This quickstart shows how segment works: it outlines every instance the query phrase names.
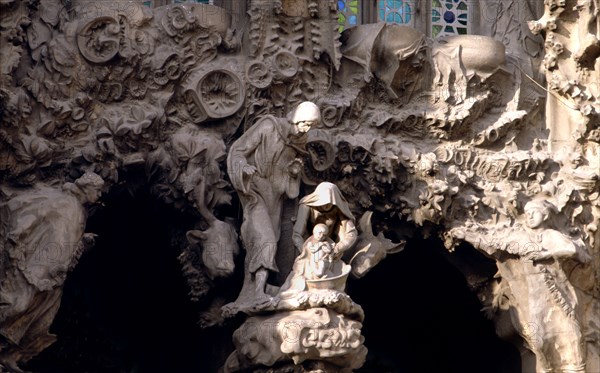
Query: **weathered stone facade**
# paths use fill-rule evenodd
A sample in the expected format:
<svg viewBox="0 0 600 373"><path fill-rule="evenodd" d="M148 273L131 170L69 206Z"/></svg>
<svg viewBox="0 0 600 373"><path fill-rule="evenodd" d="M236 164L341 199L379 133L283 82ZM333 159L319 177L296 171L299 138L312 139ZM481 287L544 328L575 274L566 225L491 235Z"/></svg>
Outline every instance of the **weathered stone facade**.
<svg viewBox="0 0 600 373"><path fill-rule="evenodd" d="M501 337L511 334L528 368L541 372L600 372L600 182L600 6L597 0L546 0L544 15L526 25L507 8L478 34L431 38L409 27L383 23L360 25L338 33L337 0L248 0L247 15L232 14L220 7L202 4L177 4L150 9L134 2L38 1L0 1L0 364L11 373L54 341L48 330L59 307L63 283L85 249L94 245L94 232L84 233L88 207L125 182L121 177L132 169L144 170L145 182L155 197L190 218L188 225L173 233L193 302L217 297L216 279L244 272L244 290L238 299L202 319L202 326L220 325L228 317L247 315L232 337L236 348L222 367L226 372L265 371L271 366L282 371L349 372L362 366L369 343L361 335L364 312L345 292L346 277L361 278L376 264L405 247L406 228L442 238L449 252L464 241L497 263L497 275L472 284ZM245 268L234 268L234 257L246 254ZM476 277L477 268L464 272L468 281ZM281 288L270 282L269 275L279 275ZM286 338L292 323L299 339Z"/></svg>

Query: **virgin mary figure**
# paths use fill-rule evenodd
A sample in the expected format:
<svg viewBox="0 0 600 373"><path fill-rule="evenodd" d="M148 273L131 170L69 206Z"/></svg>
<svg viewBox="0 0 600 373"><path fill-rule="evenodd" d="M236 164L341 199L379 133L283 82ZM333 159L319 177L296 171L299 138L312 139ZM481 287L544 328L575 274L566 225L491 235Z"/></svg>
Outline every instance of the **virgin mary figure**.
<svg viewBox="0 0 600 373"><path fill-rule="evenodd" d="M325 224L328 228L328 235L335 243L333 251L334 258L339 260L345 251L349 249L357 242L357 231L355 225L355 220L352 214L348 203L335 184L328 182L322 182L317 187L314 192L301 199L292 237L294 245L300 254L297 258L282 290L295 290L300 291L305 290L306 286L304 273L308 264L309 253L303 248L305 240L309 237L314 226L318 224Z"/></svg>

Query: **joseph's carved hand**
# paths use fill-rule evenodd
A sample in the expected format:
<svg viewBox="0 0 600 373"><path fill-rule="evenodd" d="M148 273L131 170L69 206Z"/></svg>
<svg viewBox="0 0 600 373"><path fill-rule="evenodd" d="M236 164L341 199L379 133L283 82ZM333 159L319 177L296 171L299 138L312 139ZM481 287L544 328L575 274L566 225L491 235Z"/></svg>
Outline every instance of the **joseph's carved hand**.
<svg viewBox="0 0 600 373"><path fill-rule="evenodd" d="M304 164L302 160L303 159L297 158L288 163L288 169L290 174L294 176L295 176L299 175L302 170Z"/></svg>
<svg viewBox="0 0 600 373"><path fill-rule="evenodd" d="M244 164L242 171L244 175L248 175L250 176L254 174L257 170L255 166L250 165L246 164L245 166Z"/></svg>

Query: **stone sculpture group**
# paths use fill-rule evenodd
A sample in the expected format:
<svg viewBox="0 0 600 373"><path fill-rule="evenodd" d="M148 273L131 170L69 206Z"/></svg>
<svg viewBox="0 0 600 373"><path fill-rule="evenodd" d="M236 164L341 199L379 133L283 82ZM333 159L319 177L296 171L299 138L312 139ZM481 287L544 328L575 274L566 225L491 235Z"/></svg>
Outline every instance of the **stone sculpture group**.
<svg viewBox="0 0 600 373"><path fill-rule="evenodd" d="M238 16L248 21L248 28L225 8L204 4L173 4L151 9L135 2L33 1L0 1L0 350L0 368L13 373L55 341L49 330L60 304L65 278L96 237L84 229L90 205L127 183L122 180L137 171L156 199L191 218L190 224L175 231L173 241L194 302L218 297L218 279L239 272L244 278L239 295L200 323L206 327L242 320L232 339L236 347L222 367L227 372L262 371L350 372L364 364L367 343L361 334L364 312L345 292L346 281L363 277L388 255L401 251L410 231L441 238L449 251L466 244L494 261L499 272L491 278L475 268L460 267L501 337L511 341L521 351L523 372L600 372L600 330L597 321L600 308L600 51L597 0L545 0L543 15L527 24L501 1L495 20L481 25L482 35L447 36L432 40L419 30L395 24L364 24L339 32L337 0L250 0ZM234 268L236 254L244 254L244 268Z"/></svg>

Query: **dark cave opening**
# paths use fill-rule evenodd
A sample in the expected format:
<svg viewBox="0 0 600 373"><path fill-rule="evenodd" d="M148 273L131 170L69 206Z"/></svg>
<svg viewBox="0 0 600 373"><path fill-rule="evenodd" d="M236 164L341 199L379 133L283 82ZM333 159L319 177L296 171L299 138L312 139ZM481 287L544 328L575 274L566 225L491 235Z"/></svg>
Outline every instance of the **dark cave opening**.
<svg viewBox="0 0 600 373"><path fill-rule="evenodd" d="M93 373L216 372L233 346L231 342L232 329L228 327L202 329L197 325L200 309L207 305L191 303L188 294L189 289L177 258L181 250L172 241L174 227L188 227L193 223L190 218L159 202L143 187L132 196L125 190L110 193L102 199L106 207L98 209L88 220L86 231L98 234L95 247L83 254L78 265L69 275L65 284L61 307L51 328L51 333L58 335L58 341L30 362L26 367L35 373Z"/></svg>
<svg viewBox="0 0 600 373"><path fill-rule="evenodd" d="M104 206L88 219L86 231L98 234L95 247L84 254L65 284L61 307L50 331L59 337L58 341L29 363L27 368L37 373L92 373L217 372L232 348L231 336L241 320L233 320L221 327L202 329L197 325L200 310L208 304L189 301L188 288L177 259L179 248L172 242L174 229L189 229L193 222L190 218L161 203L144 187L131 195L125 189L103 197ZM361 280L349 282L348 291L354 301L362 305L366 314L363 330L369 352L366 364L358 373L418 373L429 372L520 373L520 357L517 349L495 336L493 324L480 313L481 303L468 288L463 276L448 260L441 242L416 238L409 241L403 252L388 257ZM217 284L219 294L230 300L235 299L241 280L238 270L235 276ZM385 299L391 296L399 298L391 302ZM243 265L241 255L235 265Z"/></svg>
<svg viewBox="0 0 600 373"><path fill-rule="evenodd" d="M403 252L389 256L362 279L351 281L347 289L353 300L363 307L366 315L363 325L364 344L370 350L365 365L356 372L363 373L460 373L521 373L521 356L514 346L497 337L493 325L480 310L482 306L475 294L469 290L463 274L447 260L447 254L440 240L416 238L409 240ZM480 255L471 248L459 247L459 254L468 260Z"/></svg>

